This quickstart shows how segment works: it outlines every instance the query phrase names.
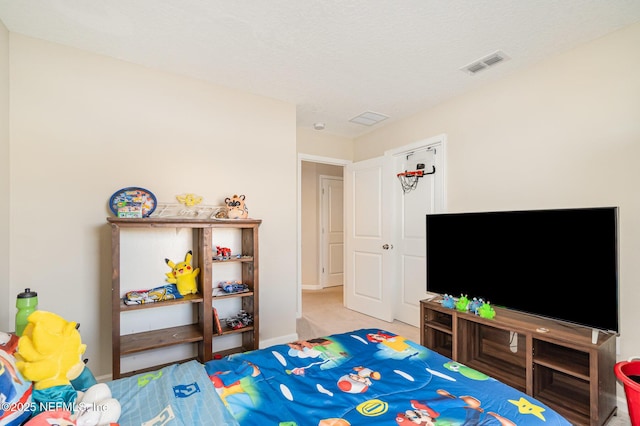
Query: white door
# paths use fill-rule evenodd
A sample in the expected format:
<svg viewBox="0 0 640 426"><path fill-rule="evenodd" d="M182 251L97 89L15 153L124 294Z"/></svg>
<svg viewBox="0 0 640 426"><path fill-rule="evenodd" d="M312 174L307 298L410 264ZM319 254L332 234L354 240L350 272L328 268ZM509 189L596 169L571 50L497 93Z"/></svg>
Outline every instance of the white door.
<svg viewBox="0 0 640 426"><path fill-rule="evenodd" d="M420 321L420 308L419 301L427 297L426 286L426 214L440 210L440 180L443 175L443 169L437 161L440 153L438 147L431 146L427 149L403 152L393 156L395 171L416 170L420 169L427 173L432 173L418 179L416 187L405 193L401 188L400 181L396 183L398 190L394 191L394 205L398 212L394 228L394 232L396 244L395 251L397 264L395 282L397 286L396 294L395 319L417 327Z"/></svg>
<svg viewBox="0 0 640 426"><path fill-rule="evenodd" d="M444 164L446 135L441 135L386 152L385 156L348 165L345 172L345 306L349 308L386 321L395 319L419 327L419 301L427 297L426 288L426 214L445 211L445 175ZM421 178L413 191L404 194L397 176L399 172L417 169L419 164L424 164L424 171L430 173L435 166L435 173Z"/></svg>
<svg viewBox="0 0 640 426"><path fill-rule="evenodd" d="M391 227L392 219L389 215L390 210L384 208L389 189L390 177L384 156L347 165L344 174L345 208L345 286L344 291L345 307L389 322L393 320L394 300L392 281L394 276L393 245L391 239Z"/></svg>
<svg viewBox="0 0 640 426"><path fill-rule="evenodd" d="M343 179L341 178L326 176L320 176L321 215L320 240L321 240L320 257L320 283L323 288L334 286L343 285L344 267L344 226L343 221Z"/></svg>

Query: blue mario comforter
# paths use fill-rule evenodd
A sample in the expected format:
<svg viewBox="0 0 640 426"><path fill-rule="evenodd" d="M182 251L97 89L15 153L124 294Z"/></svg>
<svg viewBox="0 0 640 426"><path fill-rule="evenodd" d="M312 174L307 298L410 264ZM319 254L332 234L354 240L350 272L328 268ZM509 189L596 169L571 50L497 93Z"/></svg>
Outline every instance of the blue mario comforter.
<svg viewBox="0 0 640 426"><path fill-rule="evenodd" d="M398 335L376 329L364 329L356 331L266 348L211 361L204 365L218 395L228 410L241 425L315 426L388 425L571 425L568 421L541 402L490 377L453 361Z"/></svg>

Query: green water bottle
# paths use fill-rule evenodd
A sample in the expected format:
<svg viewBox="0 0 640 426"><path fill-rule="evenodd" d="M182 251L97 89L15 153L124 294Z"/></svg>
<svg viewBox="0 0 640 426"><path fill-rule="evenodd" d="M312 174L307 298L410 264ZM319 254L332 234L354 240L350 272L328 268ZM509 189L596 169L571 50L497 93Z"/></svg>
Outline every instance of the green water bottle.
<svg viewBox="0 0 640 426"><path fill-rule="evenodd" d="M16 335L21 336L25 328L28 323L27 319L31 313L37 310L38 301L37 292L33 291L30 288L26 288L24 292L18 294L16 302L17 311L15 319Z"/></svg>

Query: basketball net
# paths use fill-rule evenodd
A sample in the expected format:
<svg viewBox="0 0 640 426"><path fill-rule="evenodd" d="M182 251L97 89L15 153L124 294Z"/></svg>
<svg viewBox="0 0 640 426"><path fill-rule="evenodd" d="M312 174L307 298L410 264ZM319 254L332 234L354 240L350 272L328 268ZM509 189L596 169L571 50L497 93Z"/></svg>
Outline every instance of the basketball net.
<svg viewBox="0 0 640 426"><path fill-rule="evenodd" d="M416 188L418 183L418 179L424 175L423 170L417 170L415 171L408 171L402 172L397 174L397 176L400 181L404 194L409 192Z"/></svg>

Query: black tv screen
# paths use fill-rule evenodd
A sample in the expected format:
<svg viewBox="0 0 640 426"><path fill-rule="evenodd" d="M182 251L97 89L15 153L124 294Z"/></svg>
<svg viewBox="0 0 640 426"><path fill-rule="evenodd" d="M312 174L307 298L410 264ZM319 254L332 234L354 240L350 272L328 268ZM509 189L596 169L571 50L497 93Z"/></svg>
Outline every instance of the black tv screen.
<svg viewBox="0 0 640 426"><path fill-rule="evenodd" d="M493 306L499 306L607 331L619 332L618 291L617 207L599 207L545 210L428 214L426 218L426 290L431 293L482 298Z"/></svg>

